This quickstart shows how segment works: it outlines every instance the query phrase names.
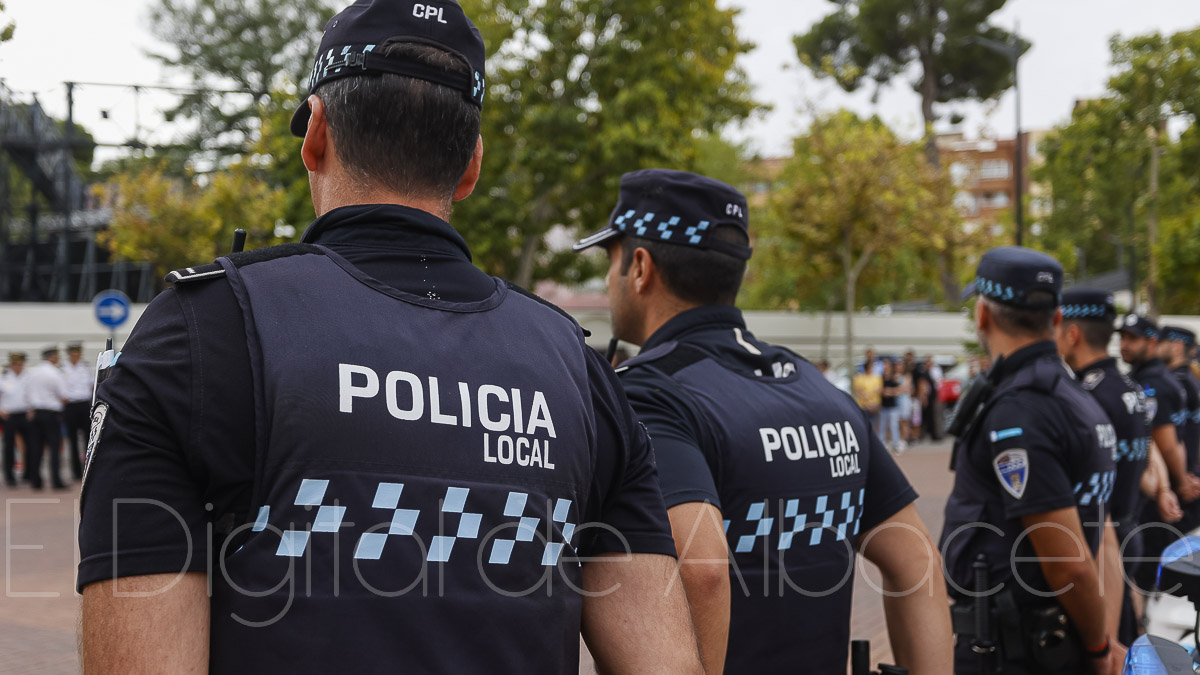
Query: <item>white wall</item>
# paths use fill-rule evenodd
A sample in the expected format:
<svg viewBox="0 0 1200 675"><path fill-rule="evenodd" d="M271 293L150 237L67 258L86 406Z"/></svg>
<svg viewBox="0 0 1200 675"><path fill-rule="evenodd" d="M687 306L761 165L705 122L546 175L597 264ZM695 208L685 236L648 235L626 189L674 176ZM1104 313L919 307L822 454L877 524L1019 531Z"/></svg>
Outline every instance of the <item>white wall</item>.
<svg viewBox="0 0 1200 675"><path fill-rule="evenodd" d="M32 303L0 303L0 363L7 351L26 351L33 360L45 344L54 343L64 346L68 341L84 341L86 357L91 360L103 347L109 332L96 321L90 304ZM965 342L975 340L971 321L966 314L944 313L901 313L886 317L856 315L854 319L856 361L868 345L874 347L879 354L900 354L912 348L918 355L963 356ZM758 339L783 345L814 361L824 357L836 365L844 362L844 321L841 313L833 313L828 323L827 351L821 350L827 323L823 313L771 312L746 312L748 328ZM592 333L589 343L603 351L610 337L609 313L604 309L576 312L575 318ZM123 344L146 305L136 304L132 306L130 320L116 332L118 348ZM1200 332L1200 316L1167 316L1159 323L1182 325Z"/></svg>

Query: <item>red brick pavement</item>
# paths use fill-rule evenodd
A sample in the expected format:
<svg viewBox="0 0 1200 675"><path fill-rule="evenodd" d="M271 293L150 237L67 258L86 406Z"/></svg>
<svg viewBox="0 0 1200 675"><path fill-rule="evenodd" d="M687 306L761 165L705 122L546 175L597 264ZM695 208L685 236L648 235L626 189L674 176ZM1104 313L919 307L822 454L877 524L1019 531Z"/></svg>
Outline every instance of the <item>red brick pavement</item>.
<svg viewBox="0 0 1200 675"><path fill-rule="evenodd" d="M0 531L6 551L0 562L0 570L5 580L4 596L0 601L0 674L35 674L78 673L77 634L80 601L73 588L78 554L75 537L78 509L78 489L63 492L37 491L22 487L0 491L4 504L4 516L0 521ZM953 481L947 467L949 448L945 445L915 447L897 458L899 463L921 496L916 505L930 531L936 538L941 528L943 507ZM880 594L863 581L865 575L879 581L867 562L859 566L852 618L852 636L871 640L873 663L891 661ZM580 669L591 673L590 662L585 651Z"/></svg>

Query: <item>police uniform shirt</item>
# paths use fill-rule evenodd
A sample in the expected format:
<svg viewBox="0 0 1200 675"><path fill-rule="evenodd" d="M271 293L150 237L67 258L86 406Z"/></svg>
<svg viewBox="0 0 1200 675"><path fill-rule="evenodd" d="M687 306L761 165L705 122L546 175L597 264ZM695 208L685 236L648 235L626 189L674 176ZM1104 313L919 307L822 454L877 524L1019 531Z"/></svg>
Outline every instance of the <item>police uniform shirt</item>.
<svg viewBox="0 0 1200 675"><path fill-rule="evenodd" d="M868 419L850 397L829 383L812 364L784 349L756 340L747 330L741 313L732 306L706 306L685 311L670 320L644 344L641 353L618 370L629 400L653 439L666 506L707 501L721 509L731 556L731 618L725 672L845 672L856 539L915 500L917 495L873 432Z"/></svg>
<svg viewBox="0 0 1200 675"><path fill-rule="evenodd" d="M1186 413L1186 394L1179 383L1168 370L1163 362L1157 358L1151 358L1135 365L1132 369L1130 375L1132 379L1142 386L1147 400L1148 412L1151 419L1151 430L1170 425L1176 426L1180 432L1185 422L1184 417Z"/></svg>
<svg viewBox="0 0 1200 675"><path fill-rule="evenodd" d="M87 364L85 360L81 358L79 362L73 364L68 361L63 366L62 370L66 379L66 399L71 402L90 401L92 397L95 368Z"/></svg>
<svg viewBox="0 0 1200 675"><path fill-rule="evenodd" d="M1200 472L1200 387L1192 373L1189 365L1185 364L1171 371L1184 393L1184 409L1177 414L1177 428L1181 430L1180 439L1185 445L1188 470L1194 473Z"/></svg>
<svg viewBox="0 0 1200 675"><path fill-rule="evenodd" d="M1078 372L1077 377L1082 387L1091 393L1112 422L1117 440L1116 477L1110 502L1111 516L1115 523L1130 523L1140 512L1143 499L1139 482L1147 464L1149 437L1145 399L1143 389L1120 371L1115 358L1110 357L1091 364Z"/></svg>
<svg viewBox="0 0 1200 675"><path fill-rule="evenodd" d="M0 410L7 414L24 413L30 408L26 391L27 370L19 374L11 371L0 377Z"/></svg>
<svg viewBox="0 0 1200 675"><path fill-rule="evenodd" d="M1115 473L1116 435L1108 418L1093 398L1081 389L1063 363L1053 342L1043 341L1021 348L996 364L988 376L998 388L981 415L958 441L955 484L948 501L941 543L950 595L962 599L974 590L972 565L982 553L989 564L989 584L1012 590L1019 605L1036 605L1048 602L1034 594L1050 592L1021 518L1076 506L1092 553L1098 551Z"/></svg>
<svg viewBox="0 0 1200 675"><path fill-rule="evenodd" d="M59 412L63 411L64 401L67 396L66 380L61 370L49 361L42 361L28 371L26 382L26 395L30 408L37 410L45 410Z"/></svg>
<svg viewBox="0 0 1200 675"><path fill-rule="evenodd" d="M290 503L309 504L345 489L347 481L305 481L269 512L255 494L257 405L244 315L229 280L182 283L156 297L137 324L111 376L100 383L93 420L93 441L82 494L78 588L112 577L192 571L219 574L208 565L220 555L220 533L231 528L286 528L287 517L315 518L310 536L303 528L273 540L286 555L295 555L309 540L329 543L329 514L368 525L394 510L392 525L367 534L335 528L355 558L341 570L347 595L357 572L376 574L413 560L396 555L423 534L428 556L452 570L478 562L490 575L511 557L528 556L537 544L547 549L543 566L557 560L543 532L551 523L566 536L576 523L589 523L569 542L581 558L613 551L675 555L647 436L630 411L610 366L579 341L587 375L579 384L591 397L573 405L591 406L595 427L571 431L589 436L591 448L554 446L545 463L590 465L587 498L576 505L523 503L516 490L490 504L502 538L513 540L503 552L465 539L488 536L489 520L479 523L477 494L500 494L506 473L521 472L553 488L555 473L539 468L487 463L474 445L463 461L479 459L478 484L420 493L417 479L364 488L353 512L332 502L308 513ZM448 574L440 581L433 572L431 584L389 600L388 612L407 612L404 620L425 622L423 629L407 635L392 622L366 619L354 597L331 601L315 626L281 620L271 640L310 640L331 630L360 634L362 643L303 655L308 667L343 672L377 671L381 655L403 650L418 671L479 672L496 666L512 672L558 672L575 668L578 659L577 596L559 584L515 597L480 587L465 595ZM399 206L359 206L337 209L316 220L304 237L342 257L359 280L383 290L394 289L435 302L474 303L496 295L501 284L472 266L465 242L447 223L427 213ZM521 625L526 641L478 639L516 611L537 611L546 623ZM436 365L448 374L471 366L471 352L464 352L461 361ZM377 400L356 399L355 409L385 411L382 392ZM160 506L122 504L117 524L113 514L115 500L151 500ZM225 669L247 669L245 651L234 647L233 661ZM332 403L336 415L339 391L311 393ZM443 404L459 391L443 377ZM372 578L368 579L391 594L398 582ZM236 541L224 554L232 565L241 551ZM436 474L440 461L433 459L420 475ZM341 356L316 353L307 358L337 361ZM443 520L450 533L428 530ZM493 391L487 400L495 403L507 391ZM425 457L448 449L420 448ZM273 565L278 554L272 545L266 556ZM302 348L308 336L298 333L293 337ZM459 376L476 387L470 371Z"/></svg>

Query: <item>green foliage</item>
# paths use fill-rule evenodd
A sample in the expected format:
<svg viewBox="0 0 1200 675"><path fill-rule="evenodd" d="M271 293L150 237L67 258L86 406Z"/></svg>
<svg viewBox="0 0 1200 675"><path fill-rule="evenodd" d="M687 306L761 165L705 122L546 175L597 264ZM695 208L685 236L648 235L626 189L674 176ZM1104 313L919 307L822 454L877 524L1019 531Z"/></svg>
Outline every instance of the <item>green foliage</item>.
<svg viewBox="0 0 1200 675"><path fill-rule="evenodd" d="M117 196L110 228L99 233L98 240L121 259L154 262L157 272L164 274L172 269L209 261L228 252L233 231L240 227L248 231L247 249L282 242L275 235L275 227L286 223L277 218L283 210L286 197L283 191L271 187L247 164L239 164L227 170L202 177L192 176L182 179L167 175L161 166L118 177L109 188Z"/></svg>
<svg viewBox="0 0 1200 675"><path fill-rule="evenodd" d="M1051 211L1043 220L1042 247L1065 263L1076 259L1076 246L1084 251L1090 271L1106 271L1118 268L1116 239L1130 240L1129 210L1146 188L1150 142L1144 130L1131 128L1119 101L1110 98L1082 103L1073 112L1071 122L1051 133L1040 145L1044 163L1033 170L1032 178L1048 187Z"/></svg>
<svg viewBox="0 0 1200 675"><path fill-rule="evenodd" d="M545 3L525 0L463 0L464 10L477 22L489 48L488 95L483 114L484 165L476 195L456 205L455 222L471 243L477 265L525 285L543 277L577 281L597 272L569 251L548 250L544 236L557 226L569 234L593 230L605 223L615 201L621 173L656 166L684 169L696 168L701 141L728 123L745 118L756 109L746 77L734 62L752 46L736 35L733 10L719 10L714 0L682 0L670 3L647 0L559 0Z"/></svg>
<svg viewBox="0 0 1200 675"><path fill-rule="evenodd" d="M0 26L0 43L6 42L12 39L15 33L15 22L8 22L7 25ZM3 2L0 2L0 12L5 11L5 6Z"/></svg>
<svg viewBox="0 0 1200 675"><path fill-rule="evenodd" d="M306 83L322 28L334 11L326 0L158 0L150 13L153 33L172 48L173 53L153 55L168 67L188 73L197 88L245 89L249 94L218 95L206 92L186 95L168 117L183 117L197 121L198 127L190 142L192 148L214 150L221 154L239 154L253 140L260 117L258 107L268 104L268 95L275 90L298 101L297 83Z"/></svg>
<svg viewBox="0 0 1200 675"><path fill-rule="evenodd" d="M1055 130L1041 145L1046 162L1032 174L1050 194L1052 211L1044 220L1043 246L1060 257L1069 269L1077 258L1077 247L1086 257L1089 275L1123 267L1117 256L1121 246L1133 252L1137 280L1157 286L1158 310L1165 313L1195 312L1197 294L1196 254L1200 233L1195 227L1200 211L1200 134L1194 122L1200 110L1200 29L1165 36L1154 34L1110 41L1115 72L1110 79L1108 97L1078 105L1069 123ZM1151 194L1151 155L1155 146L1159 147L1158 194ZM1160 132L1170 119L1185 123L1178 138ZM1152 241L1149 223L1156 216L1160 221L1158 241ZM1158 258L1158 278L1148 280L1151 256Z"/></svg>
<svg viewBox="0 0 1200 675"><path fill-rule="evenodd" d="M969 99L987 99L998 95L1013 84L1011 62L974 40L981 38L1007 44L1015 42L1012 34L987 22L992 14L1004 6L1006 0L830 0L838 8L794 40L800 60L819 76L831 78L846 91L855 91L868 82L881 86L908 72L915 63L921 75L913 81L913 89L924 97L925 123L931 124L932 103ZM1021 42L1022 53L1030 45Z"/></svg>
<svg viewBox="0 0 1200 675"><path fill-rule="evenodd" d="M807 133L796 140L794 153L754 228L756 253L752 259L743 301L752 308L825 310L881 303L930 293L936 286L935 275L925 253L944 247L944 232L957 227L957 217L949 200L949 177L927 165L920 148L897 138L878 118L863 119L843 110L817 119ZM865 292L862 298L855 297L858 286Z"/></svg>

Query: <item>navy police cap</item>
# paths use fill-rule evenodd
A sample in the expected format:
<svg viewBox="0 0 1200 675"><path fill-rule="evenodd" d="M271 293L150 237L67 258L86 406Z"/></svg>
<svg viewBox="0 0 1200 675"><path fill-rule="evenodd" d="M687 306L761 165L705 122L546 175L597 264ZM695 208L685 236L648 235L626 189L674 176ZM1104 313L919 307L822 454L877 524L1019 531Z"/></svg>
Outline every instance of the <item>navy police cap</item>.
<svg viewBox="0 0 1200 675"><path fill-rule="evenodd" d="M1159 338L1160 332L1157 323L1151 318L1136 314L1130 314L1125 316L1118 327L1119 332L1127 333L1146 338Z"/></svg>
<svg viewBox="0 0 1200 675"><path fill-rule="evenodd" d="M1115 321L1117 314L1113 293L1101 289L1087 288L1071 288L1064 291L1062 295L1062 314L1064 320L1088 320L1105 322L1111 325Z"/></svg>
<svg viewBox="0 0 1200 675"><path fill-rule="evenodd" d="M624 174L620 180L619 200L606 227L576 243L572 249L580 251L626 234L649 240L713 250L744 260L751 258L752 249L748 246L720 240L712 235L719 226L734 226L749 238L747 201L742 193L725 183L694 173L662 169L647 169Z"/></svg>
<svg viewBox="0 0 1200 675"><path fill-rule="evenodd" d="M1044 309L1059 306L1063 277L1063 269L1060 263L1051 256L1029 248L1009 246L992 249L983 255L978 265L975 278L963 292L963 301L977 293L983 297L998 303L1021 308ZM1039 291L1048 294L1048 299L1029 298L1031 294Z"/></svg>
<svg viewBox="0 0 1200 675"><path fill-rule="evenodd" d="M1183 343L1186 347L1190 347L1196 343L1196 333L1185 327L1170 325L1166 325L1161 328L1162 339L1172 341Z"/></svg>
<svg viewBox="0 0 1200 675"><path fill-rule="evenodd" d="M309 81L309 95L325 82L349 76L389 73L420 79L459 90L470 103L482 107L485 89L485 47L480 33L455 0L359 0L329 20L325 28ZM432 45L458 56L469 66L470 73L458 73L401 58L389 58L376 53L383 43L394 38L402 41ZM289 128L295 136L304 137L311 111L306 98L295 112Z"/></svg>

